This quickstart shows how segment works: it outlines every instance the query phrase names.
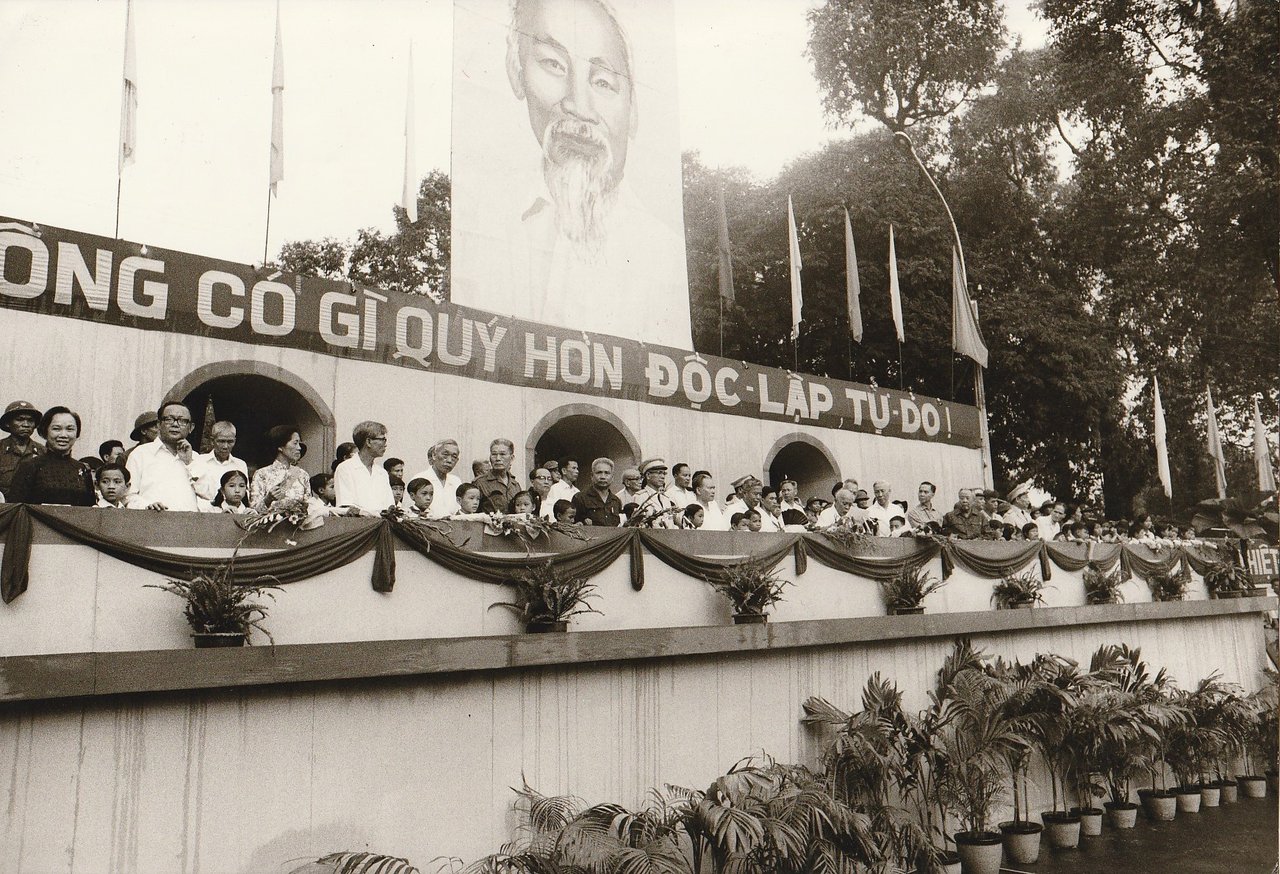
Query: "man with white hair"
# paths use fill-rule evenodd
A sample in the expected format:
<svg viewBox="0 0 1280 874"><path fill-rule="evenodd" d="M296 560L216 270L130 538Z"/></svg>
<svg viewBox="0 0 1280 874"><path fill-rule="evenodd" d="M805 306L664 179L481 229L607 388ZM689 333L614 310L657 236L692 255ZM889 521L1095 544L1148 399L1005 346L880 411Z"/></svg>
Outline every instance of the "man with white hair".
<svg viewBox="0 0 1280 874"><path fill-rule="evenodd" d="M453 471L460 458L460 450L457 441L450 438L438 441L428 449L429 467L409 479L425 479L433 485L433 497L426 516L430 519L441 519L453 515L459 508L456 492L462 481Z"/></svg>
<svg viewBox="0 0 1280 874"><path fill-rule="evenodd" d="M893 517L903 515L903 511L897 506L890 503L891 488L886 481L877 481L873 484L874 502L867 509L867 518L874 523L874 533L878 536L886 537L890 536L890 524Z"/></svg>
<svg viewBox="0 0 1280 874"><path fill-rule="evenodd" d="M237 430L234 424L228 421L216 421L211 428L213 447L212 451L196 455L188 466L193 488L198 496L206 501L212 501L218 493L223 475L232 470L238 471L248 479L247 463L231 454L237 439Z"/></svg>

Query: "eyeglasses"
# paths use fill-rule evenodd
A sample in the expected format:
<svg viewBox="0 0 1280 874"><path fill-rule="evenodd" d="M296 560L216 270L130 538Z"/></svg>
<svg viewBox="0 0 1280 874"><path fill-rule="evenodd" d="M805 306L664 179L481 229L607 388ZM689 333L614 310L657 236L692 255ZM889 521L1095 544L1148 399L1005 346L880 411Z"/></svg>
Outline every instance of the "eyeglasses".
<svg viewBox="0 0 1280 874"><path fill-rule="evenodd" d="M160 424L168 425L173 424L188 425L192 424L192 420L189 418L170 416L164 416L159 419Z"/></svg>
<svg viewBox="0 0 1280 874"><path fill-rule="evenodd" d="M385 435L372 437L367 438L369 442L376 441L380 441L385 442L389 439Z"/></svg>

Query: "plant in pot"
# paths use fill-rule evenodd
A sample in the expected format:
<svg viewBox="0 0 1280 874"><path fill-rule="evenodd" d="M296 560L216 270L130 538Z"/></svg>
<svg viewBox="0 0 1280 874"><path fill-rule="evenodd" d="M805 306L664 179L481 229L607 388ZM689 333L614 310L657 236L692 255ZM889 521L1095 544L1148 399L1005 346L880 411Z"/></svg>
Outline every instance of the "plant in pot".
<svg viewBox="0 0 1280 874"><path fill-rule="evenodd" d="M1187 587L1190 581L1189 575L1184 571L1176 572L1154 572L1146 579L1152 594L1153 601L1161 602L1170 601L1179 601L1184 599Z"/></svg>
<svg viewBox="0 0 1280 874"><path fill-rule="evenodd" d="M1225 744L1225 738L1220 727L1215 724L1213 709L1225 688L1216 674L1200 681L1195 690L1180 693L1181 704L1185 707L1188 718L1174 727L1168 736L1167 759L1177 779L1176 793L1180 812L1198 812L1202 806L1218 806L1221 788L1209 782L1208 775Z"/></svg>
<svg viewBox="0 0 1280 874"><path fill-rule="evenodd" d="M1087 566L1083 575L1086 603L1091 605L1110 604L1120 603L1124 599L1120 589L1122 585L1122 574L1118 565L1112 572L1108 573L1103 571L1096 563L1091 561Z"/></svg>
<svg viewBox="0 0 1280 874"><path fill-rule="evenodd" d="M596 586L583 577L561 579L552 562L548 560L518 574L508 581L516 591L512 602L496 602L488 608L503 607L514 612L530 633L562 632L567 630L569 620L574 616L589 613L602 614L588 602L597 597Z"/></svg>
<svg viewBox="0 0 1280 874"><path fill-rule="evenodd" d="M1257 718L1257 711L1255 703L1251 696L1246 696L1239 687L1231 685L1214 707L1212 718L1222 737L1222 745L1213 763L1214 781L1220 788L1220 803L1233 803L1238 800L1239 782L1233 775L1237 773L1234 766L1246 759L1249 733Z"/></svg>
<svg viewBox="0 0 1280 874"><path fill-rule="evenodd" d="M1265 669L1267 682L1263 687L1250 695L1249 700L1255 715L1246 736L1244 761L1247 774L1238 777L1242 793L1251 798L1265 797L1268 787L1276 793L1277 768L1280 763L1280 688L1277 684L1280 674L1273 670ZM1265 776L1259 772L1265 767Z"/></svg>
<svg viewBox="0 0 1280 874"><path fill-rule="evenodd" d="M1246 570L1229 559L1215 562L1203 573L1206 587L1211 597L1221 599L1242 597L1246 591L1252 589L1252 582Z"/></svg>
<svg viewBox="0 0 1280 874"><path fill-rule="evenodd" d="M1043 603L1043 592L1050 587L1034 573L1029 571L1005 576L993 587L992 601L998 609L1030 608L1039 603Z"/></svg>
<svg viewBox="0 0 1280 874"><path fill-rule="evenodd" d="M944 587L946 583L929 573L922 564L904 566L900 574L880 582L880 588L889 612L893 615L920 614L924 612L923 601L929 595Z"/></svg>
<svg viewBox="0 0 1280 874"><path fill-rule="evenodd" d="M170 577L162 584L146 584L151 588L159 588L184 599L184 616L192 631L195 648L238 647L251 644L250 635L255 628L274 643L271 633L261 624L268 614L268 606L259 599L265 596L274 600L273 591L281 589L275 576L264 575L249 583L235 582L234 568L236 556L234 552L230 558L205 572L194 572L187 578Z"/></svg>
<svg viewBox="0 0 1280 874"><path fill-rule="evenodd" d="M731 605L735 624L761 624L767 622L767 610L782 600L783 589L793 583L782 578L776 568L764 562L750 560L726 566L718 579L707 579L713 588L727 599Z"/></svg>

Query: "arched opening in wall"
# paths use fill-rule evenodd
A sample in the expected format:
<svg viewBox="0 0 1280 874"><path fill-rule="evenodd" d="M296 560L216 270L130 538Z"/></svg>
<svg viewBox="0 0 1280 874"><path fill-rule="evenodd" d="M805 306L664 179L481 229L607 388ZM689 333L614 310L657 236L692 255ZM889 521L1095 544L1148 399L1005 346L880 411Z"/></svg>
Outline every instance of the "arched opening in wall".
<svg viewBox="0 0 1280 874"><path fill-rule="evenodd" d="M589 481L589 466L594 459L604 457L611 459L615 465L614 486L621 487L621 469L637 465L640 459L638 443L628 427L614 414L590 404L571 404L552 410L538 423L530 434L526 447L526 457L531 469L548 460L570 457L578 461L581 472L578 481L579 488ZM519 478L523 481L527 477L528 471L520 471Z"/></svg>
<svg viewBox="0 0 1280 874"><path fill-rule="evenodd" d="M766 463L769 474L770 485L776 488L785 478L797 481L799 497L803 501L815 496L829 499L831 486L840 478L839 470L830 452L816 439L804 434L792 434L782 438L775 444Z"/></svg>
<svg viewBox="0 0 1280 874"><path fill-rule="evenodd" d="M215 419L231 421L237 428L236 456L242 458L251 469L271 464L275 453L265 433L275 425L295 425L308 450L300 465L310 473L327 472L335 447L333 437L334 419L332 414L311 388L283 370L272 374L238 371L237 362L225 362L198 370L179 383L168 397L181 397L191 411L193 422L191 441L198 451L209 451L201 442L210 408ZM261 365L250 361L251 368L258 369Z"/></svg>

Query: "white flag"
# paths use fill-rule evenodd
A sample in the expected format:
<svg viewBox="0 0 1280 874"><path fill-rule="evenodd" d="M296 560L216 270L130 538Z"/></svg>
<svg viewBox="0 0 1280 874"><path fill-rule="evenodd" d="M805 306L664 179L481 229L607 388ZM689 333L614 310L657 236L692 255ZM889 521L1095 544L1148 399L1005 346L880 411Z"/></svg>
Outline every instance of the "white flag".
<svg viewBox="0 0 1280 874"><path fill-rule="evenodd" d="M846 278L846 287L847 305L851 336L854 341L861 343L863 336L863 327L860 309L860 285L855 247L848 210L844 208L844 215Z"/></svg>
<svg viewBox="0 0 1280 874"><path fill-rule="evenodd" d="M1208 453L1213 462L1218 498L1227 498L1227 486L1225 474L1225 459L1216 418L1216 413L1212 398L1211 391L1207 385L1206 391L1207 419L1207 433Z"/></svg>
<svg viewBox="0 0 1280 874"><path fill-rule="evenodd" d="M415 127L415 98L413 56L413 50L411 44L409 55L408 83L406 93L404 171L402 186L401 205L407 214L409 222L417 222L417 216L418 185L415 167L416 136Z"/></svg>
<svg viewBox="0 0 1280 874"><path fill-rule="evenodd" d="M889 225L889 279L890 285L889 290L892 316L896 331L897 339L900 344L904 341L904 333L894 239L893 226Z"/></svg>
<svg viewBox="0 0 1280 874"><path fill-rule="evenodd" d="M283 96L284 84L282 35L281 28L279 3L277 3L273 72L271 89L272 93L272 119L270 153L269 184L272 195L277 195L277 183L284 178L283 145Z"/></svg>
<svg viewBox="0 0 1280 874"><path fill-rule="evenodd" d="M126 19L123 70L120 135L118 162L118 173L122 173L124 165L134 163L136 151L136 130L138 99L138 86L136 66L134 29L131 0L126 1Z"/></svg>
<svg viewBox="0 0 1280 874"><path fill-rule="evenodd" d="M1267 430L1262 421L1257 396L1253 400L1253 435L1255 462L1258 477L1259 489L1265 493L1273 493L1277 491L1277 486L1271 462L1269 444L1267 438Z"/></svg>
<svg viewBox="0 0 1280 874"><path fill-rule="evenodd" d="M1165 496L1172 498L1171 477L1169 463L1167 441L1167 431L1161 396L1157 377L1153 376L1154 409L1153 413L1155 446L1158 472Z"/></svg>
<svg viewBox="0 0 1280 874"><path fill-rule="evenodd" d="M788 195L788 219L792 321L791 339L798 339L802 313L803 303L801 283L801 274L802 264L791 197Z"/></svg>

